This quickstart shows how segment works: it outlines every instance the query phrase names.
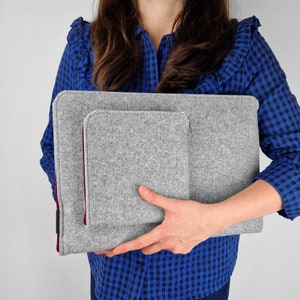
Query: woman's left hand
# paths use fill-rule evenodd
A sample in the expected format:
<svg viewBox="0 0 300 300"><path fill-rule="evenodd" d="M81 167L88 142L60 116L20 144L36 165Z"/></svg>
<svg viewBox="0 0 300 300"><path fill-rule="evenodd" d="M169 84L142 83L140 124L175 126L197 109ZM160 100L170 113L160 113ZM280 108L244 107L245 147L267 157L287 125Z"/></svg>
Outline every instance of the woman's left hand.
<svg viewBox="0 0 300 300"><path fill-rule="evenodd" d="M168 250L175 254L187 254L198 244L209 238L214 234L227 228L222 222L220 210L217 204L203 204L199 202L191 200L181 200L165 197L155 193L144 186L139 186L139 193L144 200L152 204L162 208L165 212L165 217L163 222L148 233L141 236L131 241L122 244L113 249L104 251L94 252L97 254L105 254L109 257L131 251L141 249L144 254L153 254L162 250Z"/></svg>

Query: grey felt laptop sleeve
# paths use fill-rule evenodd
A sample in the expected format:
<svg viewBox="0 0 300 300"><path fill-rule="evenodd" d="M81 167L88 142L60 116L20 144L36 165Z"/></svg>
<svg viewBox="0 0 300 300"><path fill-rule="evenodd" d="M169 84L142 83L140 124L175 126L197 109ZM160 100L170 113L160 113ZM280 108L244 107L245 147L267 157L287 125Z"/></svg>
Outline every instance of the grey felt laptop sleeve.
<svg viewBox="0 0 300 300"><path fill-rule="evenodd" d="M142 184L165 196L180 199L190 199L206 203L212 203L222 201L251 184L253 177L259 172L259 144L257 122L258 101L251 96L234 96L126 93L108 92L64 91L58 95L53 104L53 113L56 179L57 185L57 199L60 211L58 221L59 251L61 255L108 249L147 232L159 224L163 218L163 211L145 202L137 192L138 185ZM234 225L215 236L260 232L262 228L262 219L259 218Z"/></svg>

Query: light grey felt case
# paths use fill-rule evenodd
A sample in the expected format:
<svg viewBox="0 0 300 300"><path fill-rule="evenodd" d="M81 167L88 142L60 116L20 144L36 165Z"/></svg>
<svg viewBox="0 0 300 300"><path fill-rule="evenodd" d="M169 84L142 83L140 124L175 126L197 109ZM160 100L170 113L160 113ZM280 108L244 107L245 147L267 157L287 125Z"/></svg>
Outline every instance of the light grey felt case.
<svg viewBox="0 0 300 300"><path fill-rule="evenodd" d="M188 147L189 121L184 112L156 111L134 111L100 110L89 113L84 121L84 168L86 215L86 225L133 225L159 223L163 221L164 215L163 210L142 200L136 192L138 186L142 184L168 197L178 197L182 199L189 199L189 174Z"/></svg>
<svg viewBox="0 0 300 300"><path fill-rule="evenodd" d="M104 223L96 225L84 225L84 192L82 128L85 119L89 113L99 110L136 111L159 111L184 113L189 122L188 146L189 198L204 203L212 203L222 201L251 184L253 177L259 172L259 143L257 121L258 101L250 96L166 94L155 94L81 91L64 91L58 95L53 104L55 163L58 203L60 208L59 223L59 253L63 255L111 248L125 241L136 237L154 228L158 223L130 224L122 225L110 223ZM239 223L216 235L217 236L258 232L262 230L262 217L250 221ZM174 194L174 198L182 198ZM184 190L184 185L179 188Z"/></svg>

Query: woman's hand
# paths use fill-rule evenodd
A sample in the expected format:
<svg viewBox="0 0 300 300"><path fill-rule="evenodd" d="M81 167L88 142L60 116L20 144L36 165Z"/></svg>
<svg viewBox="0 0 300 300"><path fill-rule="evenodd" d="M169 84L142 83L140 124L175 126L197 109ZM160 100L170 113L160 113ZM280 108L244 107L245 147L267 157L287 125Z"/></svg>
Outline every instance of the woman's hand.
<svg viewBox="0 0 300 300"><path fill-rule="evenodd" d="M185 254L190 252L196 245L212 236L214 234L227 228L222 223L220 212L216 204L202 204L198 202L190 200L181 200L169 198L160 195L143 186L139 186L139 193L144 200L165 210L165 216L164 221L150 232L133 240L120 245L111 250L95 252L97 254L105 254L108 256L118 255L126 252L141 249L144 254L152 254L164 250L168 250L175 254Z"/></svg>
<svg viewBox="0 0 300 300"><path fill-rule="evenodd" d="M122 244L111 250L95 252L97 254L105 254L108 256L112 256L124 253L129 251L141 249L144 254L152 254L164 250L168 250L175 254L185 254L190 252L196 245L210 237L214 234L224 230L231 225L243 221L263 216L283 209L283 204L280 195L272 185L262 180L258 180L245 189L226 200L215 204L202 204L198 202L190 200L180 200L164 197L143 186L139 186L139 193L143 199L165 210L165 216L164 221L150 232L134 240Z"/></svg>

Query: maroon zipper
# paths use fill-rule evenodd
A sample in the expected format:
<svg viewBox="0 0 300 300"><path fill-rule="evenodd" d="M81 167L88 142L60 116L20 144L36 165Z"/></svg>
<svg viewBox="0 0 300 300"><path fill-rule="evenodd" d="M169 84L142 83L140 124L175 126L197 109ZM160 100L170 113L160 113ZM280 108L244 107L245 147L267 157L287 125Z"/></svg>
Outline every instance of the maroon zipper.
<svg viewBox="0 0 300 300"><path fill-rule="evenodd" d="M55 176L55 193L56 211L56 232L57 236L56 247L56 251L59 252L60 250L59 244L60 242L60 208L58 198L57 190L57 186L56 175Z"/></svg>
<svg viewBox="0 0 300 300"><path fill-rule="evenodd" d="M83 175L83 179L84 195L84 215L83 222L86 226L87 225L86 208L86 186L85 169L85 161L84 156L85 158L84 145L84 127L82 127L82 161Z"/></svg>

